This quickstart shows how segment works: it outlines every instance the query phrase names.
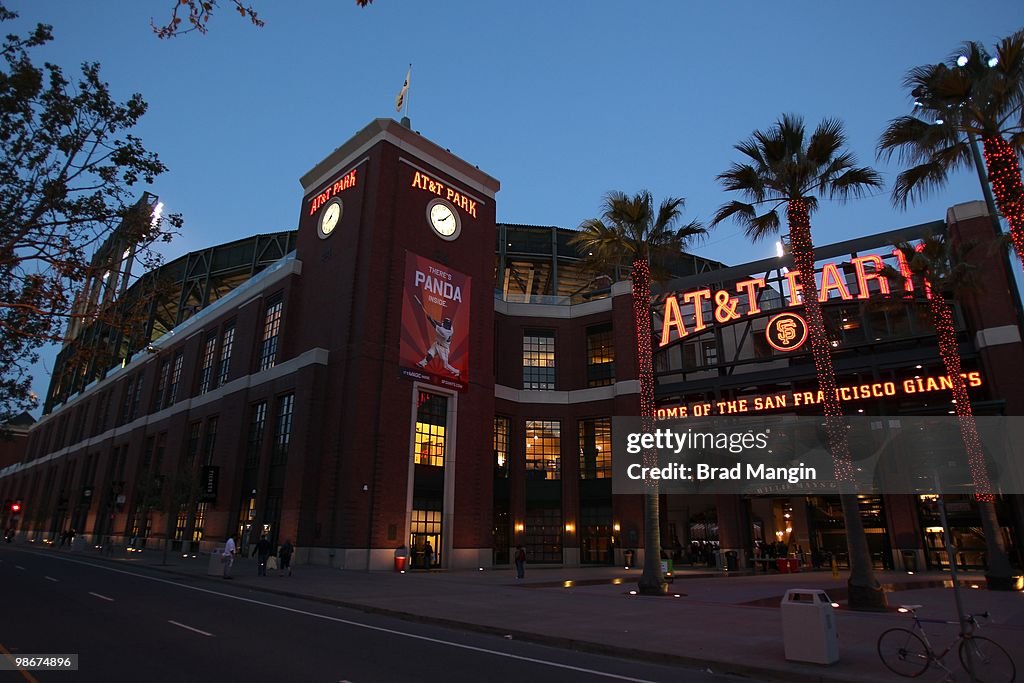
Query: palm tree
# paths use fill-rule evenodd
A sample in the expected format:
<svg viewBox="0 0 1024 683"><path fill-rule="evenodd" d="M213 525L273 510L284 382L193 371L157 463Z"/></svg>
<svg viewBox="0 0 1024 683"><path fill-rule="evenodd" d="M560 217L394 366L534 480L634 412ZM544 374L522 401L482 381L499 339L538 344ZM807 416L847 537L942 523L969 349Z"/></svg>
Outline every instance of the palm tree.
<svg viewBox="0 0 1024 683"><path fill-rule="evenodd" d="M965 258L972 247L968 244L956 251L944 237L929 235L916 248L906 243L897 245L912 275L920 278L924 282L937 339L939 353L951 382L955 411L968 457L968 464L971 471L986 544L986 576L988 588L998 590L1015 590L1015 581L998 520L983 450L977 429L961 368L957 337L951 308L946 299L946 293L962 293L978 289L972 267Z"/></svg>
<svg viewBox="0 0 1024 683"><path fill-rule="evenodd" d="M1018 257L1024 262L1024 193L1019 156L1024 149L1024 31L1020 30L999 42L993 56L978 42L968 42L946 63L932 64L913 68L907 73L904 84L914 98L915 114L892 119L878 142L877 156L888 160L894 155L913 166L900 173L892 191L893 204L903 207L944 186L950 173L961 168L981 164L974 148L975 138L981 138L988 175L999 210L1010 226L1010 236Z"/></svg>
<svg viewBox="0 0 1024 683"><path fill-rule="evenodd" d="M779 208L785 205L790 236L790 249L803 293L803 302L808 324L812 355L823 400L829 444L837 478L841 484L854 479L832 361L815 279L815 260L809 215L818 207L818 194L841 200L860 196L883 185L879 174L869 167L858 167L852 153L843 150L846 140L842 123L835 119L824 119L807 140L803 118L787 113L768 130L754 132L752 136L734 147L747 158L743 163L734 163L717 178L727 190L740 192L749 202L732 201L723 205L715 214L712 226L731 218L745 226L747 236L754 242L778 233L781 223ZM885 606L884 593L874 575L857 496L848 491L840 495L844 515L849 549L851 573L848 583L850 606L857 609L879 609Z"/></svg>
<svg viewBox="0 0 1024 683"><path fill-rule="evenodd" d="M656 211L650 192L643 190L631 197L621 192L609 192L604 199L602 217L585 220L571 242L590 254L590 258L599 263L614 264L629 260L631 264L632 291L640 388L640 413L645 429L652 427L654 412L654 377L653 373L650 299L651 263L679 253L690 240L705 234L705 230L696 220L678 228L685 199L671 197L664 199ZM645 548L644 567L638 586L640 593L653 594L665 593L668 587L660 570L661 545L659 495L657 480L647 480L645 502ZM645 465L653 466L656 452L644 452Z"/></svg>

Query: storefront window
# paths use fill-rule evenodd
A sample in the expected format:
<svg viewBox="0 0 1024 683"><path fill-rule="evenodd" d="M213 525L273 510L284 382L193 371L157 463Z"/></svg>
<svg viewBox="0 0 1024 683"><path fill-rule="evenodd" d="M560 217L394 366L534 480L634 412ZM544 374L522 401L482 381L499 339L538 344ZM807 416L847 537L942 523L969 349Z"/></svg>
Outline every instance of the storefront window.
<svg viewBox="0 0 1024 683"><path fill-rule="evenodd" d="M560 422L531 420L526 422L526 467L528 479L546 479L555 480L560 479Z"/></svg>
<svg viewBox="0 0 1024 683"><path fill-rule="evenodd" d="M580 469L580 479L593 479L610 478L612 474L611 449L611 418L605 417L579 421Z"/></svg>

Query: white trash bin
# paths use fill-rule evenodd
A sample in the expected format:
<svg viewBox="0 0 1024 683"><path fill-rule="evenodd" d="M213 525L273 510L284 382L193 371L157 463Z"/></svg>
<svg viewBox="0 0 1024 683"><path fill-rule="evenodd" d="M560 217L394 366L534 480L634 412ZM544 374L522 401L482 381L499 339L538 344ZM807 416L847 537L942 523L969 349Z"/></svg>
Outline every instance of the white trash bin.
<svg viewBox="0 0 1024 683"><path fill-rule="evenodd" d="M830 598L823 590L811 589L791 589L786 592L781 605L785 656L786 660L824 664L831 664L839 661L838 635L835 616Z"/></svg>
<svg viewBox="0 0 1024 683"><path fill-rule="evenodd" d="M215 546L211 552L208 567L208 576L223 576L223 560L222 556L224 547L222 545L218 546Z"/></svg>

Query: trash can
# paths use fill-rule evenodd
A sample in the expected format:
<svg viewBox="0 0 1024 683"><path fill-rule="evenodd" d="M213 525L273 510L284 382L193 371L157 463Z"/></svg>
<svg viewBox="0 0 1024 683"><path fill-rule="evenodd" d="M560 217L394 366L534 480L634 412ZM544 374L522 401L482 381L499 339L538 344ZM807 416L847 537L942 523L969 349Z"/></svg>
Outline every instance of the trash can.
<svg viewBox="0 0 1024 683"><path fill-rule="evenodd" d="M207 572L208 576L223 576L224 567L223 566L224 561L223 557L224 545L219 545L214 547L210 554Z"/></svg>
<svg viewBox="0 0 1024 683"><path fill-rule="evenodd" d="M660 563L661 571L663 576L671 575L674 567L672 558L661 558Z"/></svg>
<svg viewBox="0 0 1024 683"><path fill-rule="evenodd" d="M788 568L789 573L798 573L801 571L799 559L795 558L790 558L787 560Z"/></svg>
<svg viewBox="0 0 1024 683"><path fill-rule="evenodd" d="M913 550L903 550L902 552L903 566L904 570L910 572L918 572L917 557L917 552Z"/></svg>
<svg viewBox="0 0 1024 683"><path fill-rule="evenodd" d="M408 550L404 546L395 550L394 557L394 570L397 572L403 572L407 569L408 563Z"/></svg>
<svg viewBox="0 0 1024 683"><path fill-rule="evenodd" d="M776 558L776 566L777 570L781 573L790 573L790 569L788 561L786 558Z"/></svg>
<svg viewBox="0 0 1024 683"><path fill-rule="evenodd" d="M627 568L633 566L634 552L631 548L624 551L624 563Z"/></svg>
<svg viewBox="0 0 1024 683"><path fill-rule="evenodd" d="M723 568L727 571L738 571L738 555L737 551L730 550L724 552L724 559Z"/></svg>
<svg viewBox="0 0 1024 683"><path fill-rule="evenodd" d="M839 659L838 636L835 617L831 601L825 591L813 589L791 589L786 592L781 605L785 657L787 660L823 664L834 664Z"/></svg>

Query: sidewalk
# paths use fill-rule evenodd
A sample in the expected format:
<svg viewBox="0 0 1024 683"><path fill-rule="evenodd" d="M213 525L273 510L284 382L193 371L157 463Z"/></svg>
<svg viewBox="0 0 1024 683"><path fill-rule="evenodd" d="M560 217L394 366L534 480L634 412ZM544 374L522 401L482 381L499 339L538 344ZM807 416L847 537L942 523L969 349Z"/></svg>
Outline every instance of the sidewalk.
<svg viewBox="0 0 1024 683"><path fill-rule="evenodd" d="M632 596L640 569L607 568L527 568L526 579L517 581L512 570L415 572L411 573L344 571L322 567L297 566L292 577L257 577L255 560L243 559L234 564L234 585L385 614L564 647L740 674L760 680L799 681L871 681L902 680L883 667L875 648L880 632L894 626L910 626L910 618L897 612L869 613L837 609L841 661L831 666L787 662L784 657L779 602L788 588L824 588L836 602L845 596L846 573L834 580L830 572L729 576L694 568L678 571L668 597ZM982 634L999 642L1016 658L1024 641L1024 594L987 591L980 571L962 575L964 605L970 612L990 611L992 618ZM881 572L879 578L889 592L889 605L922 604L923 617L956 620L948 574ZM207 577L209 555L194 559L171 555L168 566L161 566L160 550L106 557L87 552L69 554L84 560L101 559L221 582L219 577ZM950 643L958 633L955 625L926 624L928 634L936 648ZM944 661L960 680L967 680L953 651ZM942 671L930 669L922 680L942 680ZM30 548L42 552L68 551Z"/></svg>

